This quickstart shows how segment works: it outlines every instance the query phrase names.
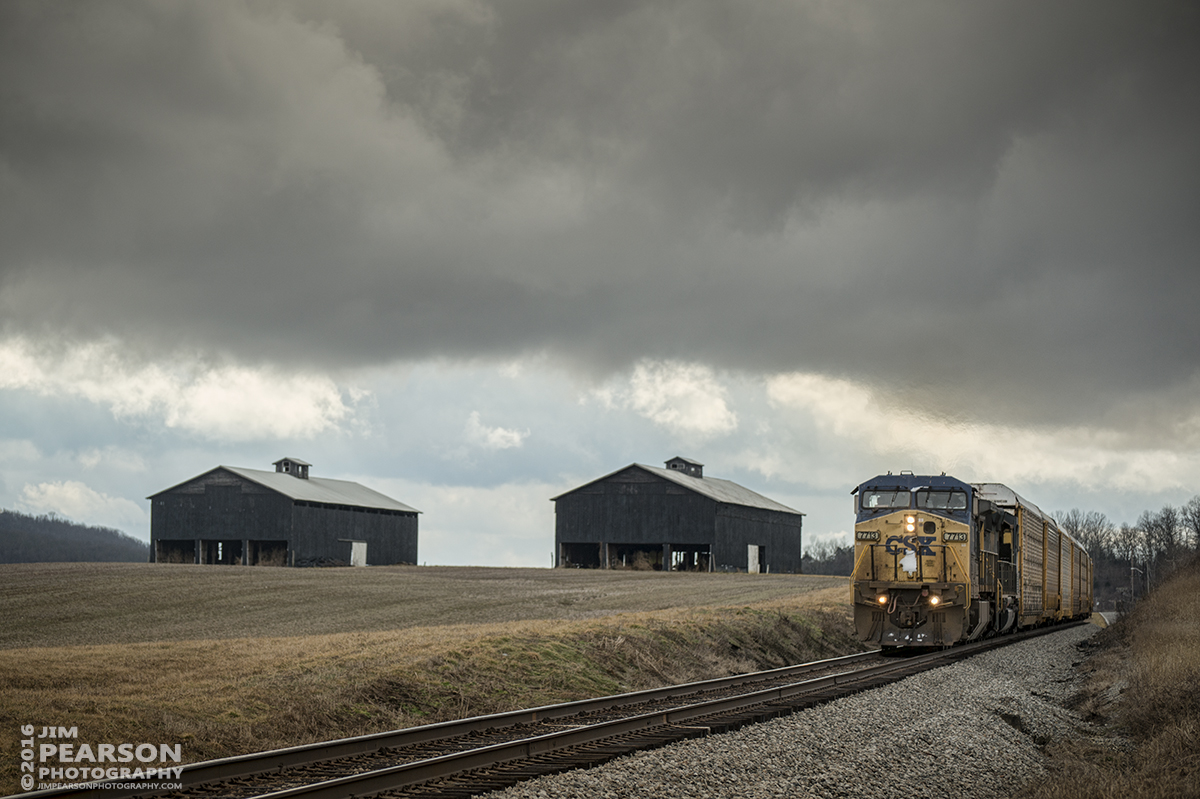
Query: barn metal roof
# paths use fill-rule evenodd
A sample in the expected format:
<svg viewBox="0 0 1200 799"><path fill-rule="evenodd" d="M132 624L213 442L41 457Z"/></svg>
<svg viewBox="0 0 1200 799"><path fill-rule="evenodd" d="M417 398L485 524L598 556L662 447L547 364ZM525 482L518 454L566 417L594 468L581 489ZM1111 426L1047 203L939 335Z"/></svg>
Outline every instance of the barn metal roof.
<svg viewBox="0 0 1200 799"><path fill-rule="evenodd" d="M318 477L300 478L286 473L220 465L217 469L223 469L295 500L318 503L415 513L421 513L414 508L355 482Z"/></svg>
<svg viewBox="0 0 1200 799"><path fill-rule="evenodd" d="M668 463L672 461L682 461L695 466L703 467L704 464L692 459L686 457L680 456L674 456Z"/></svg>
<svg viewBox="0 0 1200 799"><path fill-rule="evenodd" d="M318 477L298 478L289 474L262 470L224 466L225 469L285 495L295 500L401 511L415 513L420 512L407 505L355 482Z"/></svg>
<svg viewBox="0 0 1200 799"><path fill-rule="evenodd" d="M292 457L285 457L275 461L273 465L276 465L285 461L289 461L296 464L304 466L312 466L312 464L300 459Z"/></svg>
<svg viewBox="0 0 1200 799"><path fill-rule="evenodd" d="M788 513L801 516L805 514L771 499L731 481L713 477L694 477L677 470L635 463L552 498L554 500L588 485L605 480L630 468L639 468L722 503L756 508Z"/></svg>

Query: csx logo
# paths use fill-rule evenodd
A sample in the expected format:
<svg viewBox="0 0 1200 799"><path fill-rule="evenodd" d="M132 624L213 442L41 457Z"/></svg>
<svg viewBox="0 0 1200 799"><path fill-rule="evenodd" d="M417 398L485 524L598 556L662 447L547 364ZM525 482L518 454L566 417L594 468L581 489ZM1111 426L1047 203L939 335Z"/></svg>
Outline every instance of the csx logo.
<svg viewBox="0 0 1200 799"><path fill-rule="evenodd" d="M908 536L890 536L885 544L886 551L890 554L901 554L906 550L912 550L921 556L933 556L934 552L928 545L935 541L936 536L928 536L910 535Z"/></svg>

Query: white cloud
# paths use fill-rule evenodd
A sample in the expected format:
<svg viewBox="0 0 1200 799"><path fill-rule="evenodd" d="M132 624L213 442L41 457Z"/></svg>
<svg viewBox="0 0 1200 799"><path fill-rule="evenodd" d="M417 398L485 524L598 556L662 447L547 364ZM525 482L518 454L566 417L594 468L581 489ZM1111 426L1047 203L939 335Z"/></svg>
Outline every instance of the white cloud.
<svg viewBox="0 0 1200 799"><path fill-rule="evenodd" d="M339 427L352 413L337 385L326 376L236 365L208 366L181 358L170 366L138 364L123 356L115 341L90 342L54 352L37 351L22 339L0 340L0 389L26 389L47 396L76 396L110 408L116 418L159 418L167 427L185 430L205 438L228 441L248 441L273 438L308 438Z"/></svg>
<svg viewBox="0 0 1200 799"><path fill-rule="evenodd" d="M135 473L145 472L146 466L142 456L135 452L116 446L108 446L102 449L92 448L79 453L78 458L79 463L86 469L94 469L100 465L107 471L117 470Z"/></svg>
<svg viewBox="0 0 1200 799"><path fill-rule="evenodd" d="M25 485L17 505L20 510L36 514L56 513L83 524L111 527L128 531L148 529L148 513L136 503L130 500L101 493L78 481L56 481Z"/></svg>
<svg viewBox="0 0 1200 799"><path fill-rule="evenodd" d="M728 408L727 390L710 367L701 364L666 361L644 360L636 365L627 386L607 385L594 394L609 407L629 409L678 435L688 435L706 438L733 433L738 427L738 416Z"/></svg>
<svg viewBox="0 0 1200 799"><path fill-rule="evenodd" d="M917 471L948 471L966 479L1013 483L1069 481L1085 487L1157 492L1194 486L1200 477L1200 454L1135 446L1130 437L1112 429L1061 426L1036 428L1021 428L985 423L968 423L924 416L903 408L887 406L866 387L849 381L812 374L791 373L772 376L767 381L767 399L776 410L799 412L821 432L845 446L867 452L877 461L887 459L894 468L911 468ZM776 473L783 473L791 462L787 452L776 452L759 460Z"/></svg>
<svg viewBox="0 0 1200 799"><path fill-rule="evenodd" d="M479 411L472 411L465 425L464 436L468 443L487 449L498 450L521 447L524 441L530 434L529 430L510 429L499 427L488 427L481 423Z"/></svg>
<svg viewBox="0 0 1200 799"><path fill-rule="evenodd" d="M364 476L351 478L421 510L419 521L419 562L438 565L520 566L550 566L554 549L555 531L554 505L549 499L578 484L553 484L533 481L492 486L436 485L424 482Z"/></svg>

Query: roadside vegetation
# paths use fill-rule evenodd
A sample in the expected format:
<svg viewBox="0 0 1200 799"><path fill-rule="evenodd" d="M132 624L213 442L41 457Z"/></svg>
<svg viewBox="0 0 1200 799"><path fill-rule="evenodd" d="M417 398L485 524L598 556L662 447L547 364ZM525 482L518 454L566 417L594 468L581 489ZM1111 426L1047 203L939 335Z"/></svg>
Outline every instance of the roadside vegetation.
<svg viewBox="0 0 1200 799"><path fill-rule="evenodd" d="M1089 675L1078 708L1112 737L1104 739L1086 735L1073 741L1055 742L1049 748L1051 777L1018 793L1019 799L1169 799L1200 796L1200 566L1200 558L1194 556L1112 626L1092 639L1093 653L1082 665Z"/></svg>
<svg viewBox="0 0 1200 799"><path fill-rule="evenodd" d="M15 627L0 639L0 752L17 752L20 725L78 727L79 741L180 743L187 762L768 668L859 651L849 619L846 580L794 575L707 575L553 570L380 568L313 570L117 565L5 567L0 599ZM4 758L0 794L16 793L16 760ZM55 608L30 624L23 615L38 612L29 595ZM143 626L121 608L144 609ZM266 580L252 591L251 576Z"/></svg>

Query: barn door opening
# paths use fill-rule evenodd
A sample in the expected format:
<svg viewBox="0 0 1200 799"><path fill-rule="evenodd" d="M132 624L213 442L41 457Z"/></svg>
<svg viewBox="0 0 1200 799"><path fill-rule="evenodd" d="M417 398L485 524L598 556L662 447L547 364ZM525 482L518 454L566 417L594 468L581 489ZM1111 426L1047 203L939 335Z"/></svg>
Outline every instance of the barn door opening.
<svg viewBox="0 0 1200 799"><path fill-rule="evenodd" d="M359 539L337 539L341 542L350 544L349 559L349 565L354 567L367 565L367 542Z"/></svg>
<svg viewBox="0 0 1200 799"><path fill-rule="evenodd" d="M748 558L747 572L753 574L761 573L766 567L765 547L751 544L747 546Z"/></svg>
<svg viewBox="0 0 1200 799"><path fill-rule="evenodd" d="M166 540L160 539L155 542L155 562L162 563L182 563L193 564L197 562L196 555L196 540Z"/></svg>
<svg viewBox="0 0 1200 799"><path fill-rule="evenodd" d="M712 561L709 545L672 544L670 549L671 561L670 571L694 571L705 572L712 571Z"/></svg>
<svg viewBox="0 0 1200 799"><path fill-rule="evenodd" d="M201 563L212 565L240 565L243 561L243 542L239 540L227 540L217 539L215 540L204 540L200 541L201 551Z"/></svg>

